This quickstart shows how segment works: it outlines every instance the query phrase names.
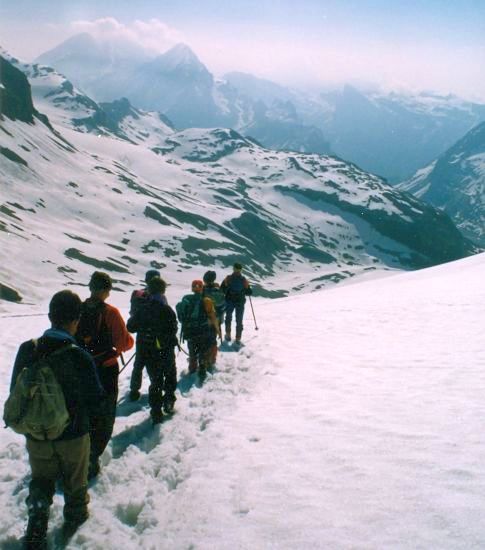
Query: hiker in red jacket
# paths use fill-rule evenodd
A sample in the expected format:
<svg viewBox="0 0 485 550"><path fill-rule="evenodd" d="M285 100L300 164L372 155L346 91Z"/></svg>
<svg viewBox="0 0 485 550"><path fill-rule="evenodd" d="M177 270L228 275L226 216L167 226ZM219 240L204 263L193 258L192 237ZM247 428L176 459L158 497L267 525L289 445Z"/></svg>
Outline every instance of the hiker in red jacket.
<svg viewBox="0 0 485 550"><path fill-rule="evenodd" d="M107 396L103 404L103 410L91 420L90 436L91 440L90 463L88 477L93 479L100 471L99 458L105 449L112 435L115 419L118 394L118 379L119 371L118 358L123 352L132 348L135 340L127 330L125 323L118 309L105 302L109 295L112 288L112 280L108 274L96 271L92 274L89 285L91 296L82 304L81 317L77 332L76 338L82 347L91 353L96 365L99 378Z"/></svg>

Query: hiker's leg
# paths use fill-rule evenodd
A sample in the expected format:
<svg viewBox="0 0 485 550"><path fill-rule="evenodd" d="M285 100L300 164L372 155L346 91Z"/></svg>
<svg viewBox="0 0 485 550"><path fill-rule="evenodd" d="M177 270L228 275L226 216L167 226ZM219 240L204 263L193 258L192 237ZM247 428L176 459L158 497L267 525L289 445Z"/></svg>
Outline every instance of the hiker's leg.
<svg viewBox="0 0 485 550"><path fill-rule="evenodd" d="M226 302L225 319L225 327L226 339L230 340L231 330L232 318L233 312L235 308L235 304L232 302L228 301Z"/></svg>
<svg viewBox="0 0 485 550"><path fill-rule="evenodd" d="M137 349L130 380L130 389L132 392L139 391L142 385L144 362L143 354L141 352L137 344Z"/></svg>
<svg viewBox="0 0 485 550"><path fill-rule="evenodd" d="M159 414L162 408L163 388L163 371L161 358L159 354L155 354L146 360L146 367L150 380L148 399L152 414Z"/></svg>
<svg viewBox="0 0 485 550"><path fill-rule="evenodd" d="M176 401L175 392L177 385L177 375L175 355L173 347L162 351L162 365L164 380L164 394L163 398L164 406L166 407L173 404Z"/></svg>
<svg viewBox="0 0 485 550"><path fill-rule="evenodd" d="M62 471L64 487L64 520L78 524L83 523L88 517L88 508L89 496L87 490L87 480L90 450L90 439L88 433L84 436L70 440L55 442L54 446L59 457Z"/></svg>
<svg viewBox="0 0 485 550"><path fill-rule="evenodd" d="M36 441L27 439L27 448L32 475L32 479L29 485L29 494L26 500L29 519L25 536L25 541L33 547L45 540L48 524L49 512L55 490L55 483L57 478L60 474L60 466L57 455L55 455L52 443L48 441Z"/></svg>
<svg viewBox="0 0 485 550"><path fill-rule="evenodd" d="M188 343L189 359L188 358L189 366L189 372L191 373L196 372L198 364L198 360L197 353L198 348L197 343L195 339L191 339L186 343Z"/></svg>
<svg viewBox="0 0 485 550"><path fill-rule="evenodd" d="M242 335L243 329L244 306L244 305L244 303L240 303L235 306L236 319L236 340L240 340Z"/></svg>

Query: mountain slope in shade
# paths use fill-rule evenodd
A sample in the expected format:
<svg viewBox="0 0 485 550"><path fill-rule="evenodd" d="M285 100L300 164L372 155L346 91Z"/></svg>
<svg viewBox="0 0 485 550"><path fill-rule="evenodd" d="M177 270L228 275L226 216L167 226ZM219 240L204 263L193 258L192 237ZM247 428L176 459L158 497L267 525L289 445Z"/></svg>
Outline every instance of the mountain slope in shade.
<svg viewBox="0 0 485 550"><path fill-rule="evenodd" d="M216 80L192 50L186 44L178 44L165 53L154 58L146 59L140 57L136 64L133 59L112 58L108 53L108 45L97 42L91 36L85 62L83 60L84 50L80 47L76 48L76 41L74 36L70 43L63 44L39 57L37 61L49 64L65 74L97 101L113 101L125 96L134 106L152 111L161 111L180 129L191 127L232 127L272 148L305 152L329 153L331 149L322 131L314 125L303 122L300 117L288 117L288 112L295 109L291 102L270 102L266 104L240 92L226 81ZM81 35L78 42L82 45L86 38ZM105 57L111 59L108 66L104 61ZM99 59L98 65L93 62L97 55ZM85 69L77 68L85 65Z"/></svg>
<svg viewBox="0 0 485 550"><path fill-rule="evenodd" d="M4 59L27 76L32 92L32 96L36 105L56 125L72 127L83 131L120 138L136 143L144 142L148 145L153 146L157 145L160 140L173 132L173 126L170 120L160 113L143 111L132 106L125 97L112 102L99 104L77 88L64 76L52 68L44 65L23 63L1 50Z"/></svg>
<svg viewBox="0 0 485 550"><path fill-rule="evenodd" d="M81 132L65 119L56 131L39 122L28 123L3 117L1 124L0 176L4 186L0 211L0 259L4 267L2 283L26 297L37 298L61 284L83 284L93 269L104 269L114 276L117 289L129 289L147 267L161 268L169 281L178 283L210 267L225 271L237 260L242 261L259 294L279 295L304 289L309 291L378 267L416 268L453 259L474 252L445 214L387 185L383 180L341 160L327 156L296 154L268 150L229 129L191 129L156 138L159 145L146 147L151 138L136 143L98 132ZM40 266L36 282L28 279L26 265L33 262Z"/></svg>
<svg viewBox="0 0 485 550"><path fill-rule="evenodd" d="M479 244L485 247L485 122L475 127L463 138L426 168L420 171L410 180L400 185L401 189L412 193L446 212L465 235Z"/></svg>

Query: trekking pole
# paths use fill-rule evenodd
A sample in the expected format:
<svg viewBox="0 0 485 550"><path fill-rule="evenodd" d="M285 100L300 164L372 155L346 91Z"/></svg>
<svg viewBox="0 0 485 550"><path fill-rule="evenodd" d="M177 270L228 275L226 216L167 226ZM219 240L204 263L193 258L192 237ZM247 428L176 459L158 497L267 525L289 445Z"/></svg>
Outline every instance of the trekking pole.
<svg viewBox="0 0 485 550"><path fill-rule="evenodd" d="M120 354L121 361L123 365L123 367L119 372L120 375L122 371L123 372L129 364L134 358L136 355L136 351L129 360L125 363L123 355L124 354Z"/></svg>
<svg viewBox="0 0 485 550"><path fill-rule="evenodd" d="M249 297L249 301L251 306L252 313L255 325L255 330L259 330L255 316L254 310L251 298L251 296L247 296Z"/></svg>

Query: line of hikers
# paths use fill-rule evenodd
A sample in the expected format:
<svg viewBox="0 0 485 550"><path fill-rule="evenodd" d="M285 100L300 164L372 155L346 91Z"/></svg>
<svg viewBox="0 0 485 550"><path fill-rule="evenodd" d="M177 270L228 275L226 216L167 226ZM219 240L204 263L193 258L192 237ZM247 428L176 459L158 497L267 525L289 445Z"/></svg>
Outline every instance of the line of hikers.
<svg viewBox="0 0 485 550"><path fill-rule="evenodd" d="M145 367L150 380L148 401L153 424L161 423L163 416L173 414L177 381L175 348L180 346L177 336L178 320L181 324L181 340L188 341L188 373L197 372L202 379L216 361L218 336L222 341L221 325L225 325L225 341L231 341L232 316L235 312L236 324L235 345L241 343L245 299L252 294L249 282L242 274L242 264L235 263L231 274L218 286L215 271L206 271L203 280L194 280L191 285L192 293L185 295L176 306L177 315L168 304L165 294L167 285L157 270L149 270L145 277L145 288L133 292L130 301L130 316L126 325L118 309L106 302L112 288L112 280L108 274L97 271L92 274L89 284L90 297L82 303L78 295L68 290L59 291L51 298L48 315L51 325L40 338L26 341L19 347L12 372L10 394L4 406L4 420L6 425L25 435L32 475L27 500L28 522L24 540L24 549L47 549L48 518L57 480L61 478L64 494L64 522L60 536L66 542L88 517L88 481L100 473L100 459L113 433L118 395L119 357L135 345L131 333L136 333L136 355L130 382L130 400L140 399L143 371Z"/></svg>

